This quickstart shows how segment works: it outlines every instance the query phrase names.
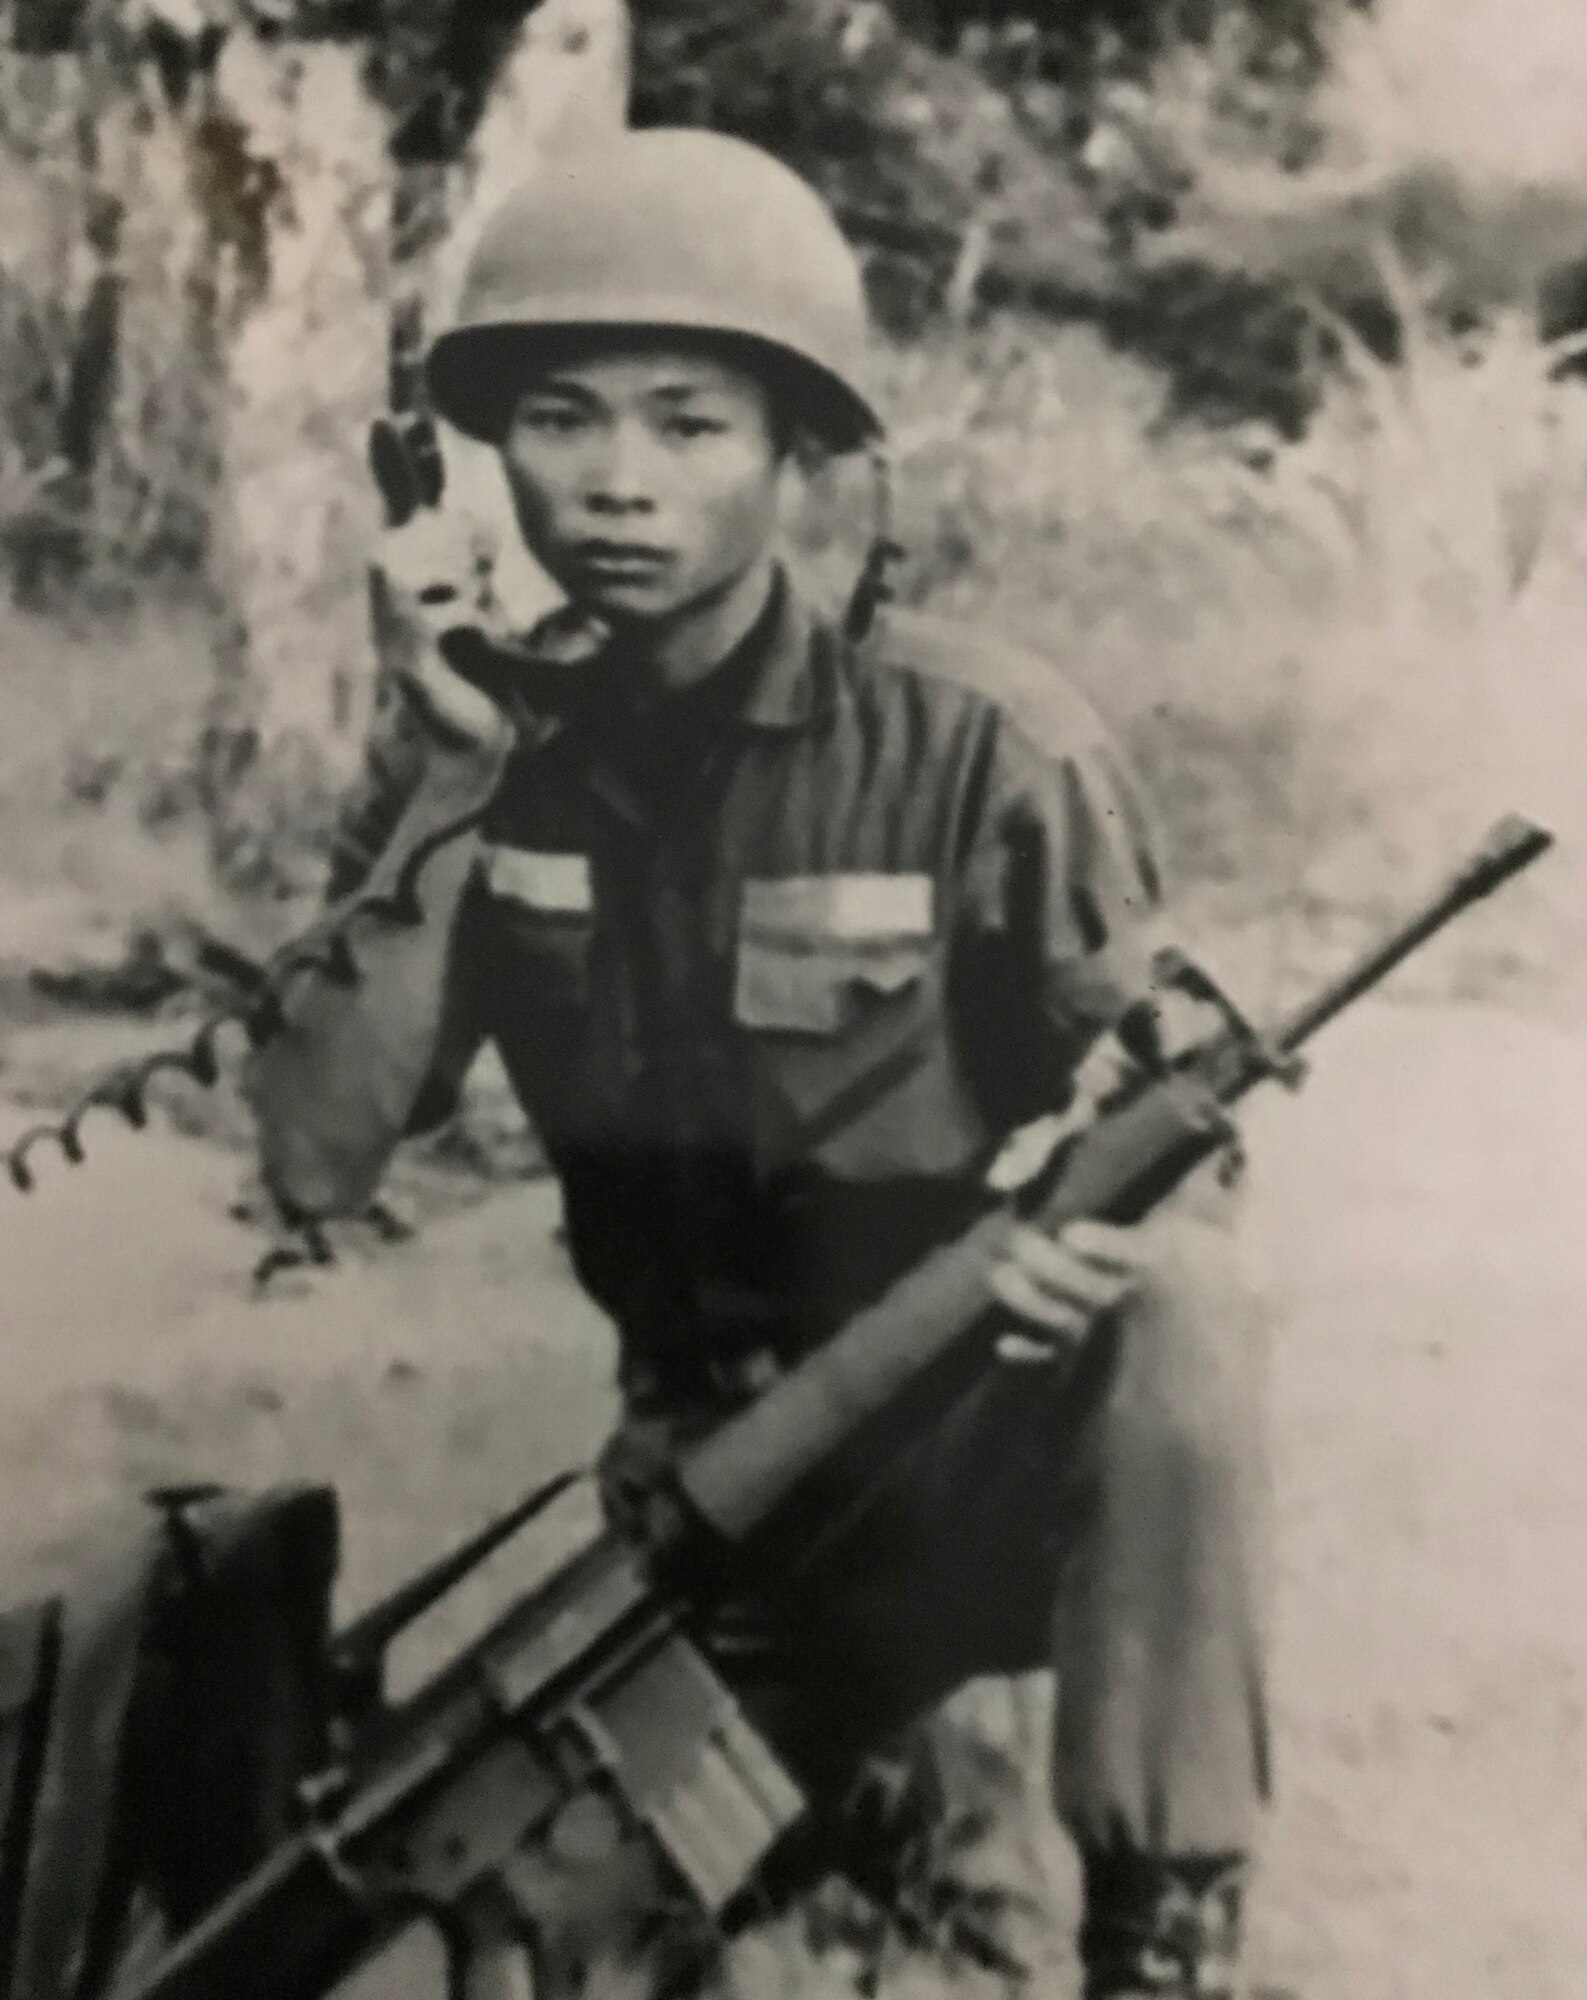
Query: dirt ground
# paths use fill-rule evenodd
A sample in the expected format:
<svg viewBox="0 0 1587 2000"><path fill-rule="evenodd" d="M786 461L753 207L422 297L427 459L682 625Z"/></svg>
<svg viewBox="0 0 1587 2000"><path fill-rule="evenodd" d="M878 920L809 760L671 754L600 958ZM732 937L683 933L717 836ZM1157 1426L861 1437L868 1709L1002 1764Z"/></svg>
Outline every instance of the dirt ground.
<svg viewBox="0 0 1587 2000"><path fill-rule="evenodd" d="M1280 1316L1274 1390L1282 1537L1282 1625L1277 1677L1280 1793L1260 1910L1260 1969L1314 2000L1577 2000L1587 1987L1587 1606L1580 1562L1587 1517L1587 1239L1587 1040L1563 1026L1475 1006L1377 1003L1332 1032L1300 1099L1270 1094L1250 1111L1258 1232ZM555 1200L545 1184L506 1188L425 1228L418 1238L249 1297L256 1242L227 1212L238 1182L237 1156L165 1130L137 1139L105 1124L90 1130L91 1165L50 1171L28 1202L0 1190L0 1314L8 1385L0 1418L9 1590L59 1574L116 1498L169 1473L250 1482L300 1474L334 1479L344 1496L350 1609L545 1472L589 1451L608 1410L609 1339L571 1287L551 1232ZM0 1137L23 1122L0 1109Z"/></svg>

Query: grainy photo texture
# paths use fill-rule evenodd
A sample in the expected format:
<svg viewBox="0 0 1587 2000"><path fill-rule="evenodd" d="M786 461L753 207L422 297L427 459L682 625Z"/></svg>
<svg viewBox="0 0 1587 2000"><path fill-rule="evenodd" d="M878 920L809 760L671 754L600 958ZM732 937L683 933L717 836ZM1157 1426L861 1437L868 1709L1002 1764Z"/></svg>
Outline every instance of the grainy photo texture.
<svg viewBox="0 0 1587 2000"><path fill-rule="evenodd" d="M1587 21L1571 0L393 0L0 0L0 1994L32 2000L1580 2000L1587 1963L1584 1821L1587 983Z"/></svg>

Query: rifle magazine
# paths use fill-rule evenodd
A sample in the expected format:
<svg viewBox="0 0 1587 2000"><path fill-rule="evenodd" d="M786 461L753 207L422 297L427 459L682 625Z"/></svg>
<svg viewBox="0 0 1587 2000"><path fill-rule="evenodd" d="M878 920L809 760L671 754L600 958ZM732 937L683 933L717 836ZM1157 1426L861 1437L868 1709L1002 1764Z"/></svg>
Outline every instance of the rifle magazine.
<svg viewBox="0 0 1587 2000"><path fill-rule="evenodd" d="M679 1631L664 1628L654 1645L569 1717L705 1912L714 1916L736 1896L775 1843L805 1812L803 1793L700 1651Z"/></svg>

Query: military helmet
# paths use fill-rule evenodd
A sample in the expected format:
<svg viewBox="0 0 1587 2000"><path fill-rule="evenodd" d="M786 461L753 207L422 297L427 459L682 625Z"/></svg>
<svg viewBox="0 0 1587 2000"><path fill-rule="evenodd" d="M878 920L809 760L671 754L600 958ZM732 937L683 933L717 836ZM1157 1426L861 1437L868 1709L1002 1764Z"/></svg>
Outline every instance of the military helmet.
<svg viewBox="0 0 1587 2000"><path fill-rule="evenodd" d="M784 164L744 141L700 129L635 129L548 164L503 204L484 226L465 275L455 324L435 341L426 363L426 380L436 411L473 437L499 443L514 373L551 338L598 329L641 329L717 336L785 372L798 421L836 452L857 449L881 434L881 422L861 386L866 329L863 287L857 260L819 195Z"/></svg>

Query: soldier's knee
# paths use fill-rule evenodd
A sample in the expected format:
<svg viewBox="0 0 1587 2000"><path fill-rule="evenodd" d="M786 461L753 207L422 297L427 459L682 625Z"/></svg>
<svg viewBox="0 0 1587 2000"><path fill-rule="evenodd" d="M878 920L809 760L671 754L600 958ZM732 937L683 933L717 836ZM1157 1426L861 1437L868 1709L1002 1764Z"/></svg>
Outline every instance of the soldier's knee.
<svg viewBox="0 0 1587 2000"><path fill-rule="evenodd" d="M1117 1419L1127 1427L1138 1451L1150 1454L1177 1484L1204 1491L1243 1485L1264 1459L1268 1312L1244 1260L1236 1232L1221 1222L1183 1213L1160 1218L1142 1284L1121 1317L1118 1369L1114 1385Z"/></svg>

